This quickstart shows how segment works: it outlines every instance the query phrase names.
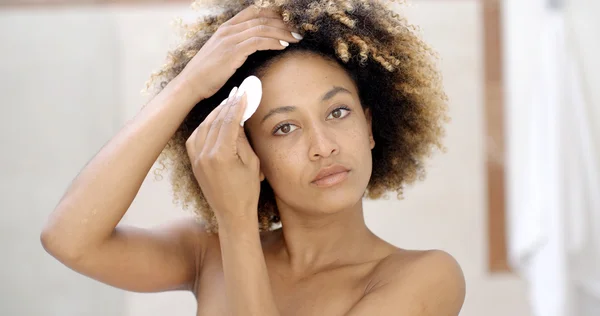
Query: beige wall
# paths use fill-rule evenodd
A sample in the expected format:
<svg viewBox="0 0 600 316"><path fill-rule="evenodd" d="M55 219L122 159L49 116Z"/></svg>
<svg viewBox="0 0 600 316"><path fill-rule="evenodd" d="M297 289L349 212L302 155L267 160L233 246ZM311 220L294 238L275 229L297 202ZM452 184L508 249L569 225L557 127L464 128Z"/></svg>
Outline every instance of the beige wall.
<svg viewBox="0 0 600 316"><path fill-rule="evenodd" d="M2 111L0 118L0 139L2 151L0 158L0 258L0 315L119 315L126 303L121 292L73 273L45 254L39 242L39 235L42 224L75 174L115 131L120 123L118 85L114 80L121 71L117 68L118 44L114 41L115 27L111 15L89 11L50 12L42 11L0 11L0 104Z"/></svg>
<svg viewBox="0 0 600 316"><path fill-rule="evenodd" d="M69 181L83 165L116 130L123 121L133 115L145 100L139 93L150 72L162 64L166 49L172 43L174 34L168 26L173 17L188 11L186 7L161 7L140 8L129 7L61 9L31 12L12 11L0 13L0 40L7 48L0 60L3 83L0 87L2 110L2 144L11 149L8 155L2 155L3 184L2 213L0 245L6 252L8 260L3 260L1 294L0 315L192 315L195 309L193 297L186 293L137 294L120 291L79 276L54 261L42 251L38 238L39 228ZM427 179L408 190L404 201L365 201L367 223L381 236L400 247L417 248L441 248L453 254L462 265L467 281L467 299L461 316L528 316L524 285L512 275L488 275L486 268L487 252L483 138L482 45L480 6L477 0L418 2L406 11L410 19L421 27L426 38L440 53L453 119L448 128L447 153L436 155L431 161ZM156 182L149 176L124 221L149 226L184 214L172 206L167 181Z"/></svg>

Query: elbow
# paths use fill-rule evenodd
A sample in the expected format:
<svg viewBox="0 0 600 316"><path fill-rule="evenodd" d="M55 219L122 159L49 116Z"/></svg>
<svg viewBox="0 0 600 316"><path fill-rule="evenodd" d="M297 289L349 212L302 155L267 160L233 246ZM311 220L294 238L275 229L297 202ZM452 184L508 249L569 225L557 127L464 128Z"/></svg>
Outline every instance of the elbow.
<svg viewBox="0 0 600 316"><path fill-rule="evenodd" d="M47 224L42 230L40 234L40 241L44 250L53 257L62 262L68 265L72 265L81 260L82 256L82 252L65 240L65 237L54 228Z"/></svg>
<svg viewBox="0 0 600 316"><path fill-rule="evenodd" d="M50 254L51 254L55 251L54 250L56 247L53 242L55 235L52 229L48 225L44 226L40 234L40 241L44 250Z"/></svg>

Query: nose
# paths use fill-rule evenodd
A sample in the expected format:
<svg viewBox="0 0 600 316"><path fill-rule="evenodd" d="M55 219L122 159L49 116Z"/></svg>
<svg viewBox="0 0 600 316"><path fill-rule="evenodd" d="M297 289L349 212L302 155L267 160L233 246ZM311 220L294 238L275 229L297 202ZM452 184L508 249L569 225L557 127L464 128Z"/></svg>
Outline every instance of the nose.
<svg viewBox="0 0 600 316"><path fill-rule="evenodd" d="M309 138L309 156L311 160L317 160L320 158L327 158L331 156L339 153L339 146L335 138L335 135L324 127L313 127L310 134Z"/></svg>

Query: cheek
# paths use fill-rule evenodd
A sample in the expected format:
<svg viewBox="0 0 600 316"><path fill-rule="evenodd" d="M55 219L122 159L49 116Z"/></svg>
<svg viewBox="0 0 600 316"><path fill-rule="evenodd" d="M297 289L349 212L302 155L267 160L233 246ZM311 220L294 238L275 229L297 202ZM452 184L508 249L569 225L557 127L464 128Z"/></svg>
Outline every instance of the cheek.
<svg viewBox="0 0 600 316"><path fill-rule="evenodd" d="M348 125L348 128L344 130L341 139L344 139L344 144L346 148L352 149L353 152L357 152L362 151L365 146L367 151L370 151L370 135L368 126L364 120L364 118L361 118Z"/></svg>
<svg viewBox="0 0 600 316"><path fill-rule="evenodd" d="M264 145L257 153L261 163L261 170L273 185L278 182L291 182L292 179L296 179L301 174L302 158L301 154L297 148L285 148L274 143Z"/></svg>

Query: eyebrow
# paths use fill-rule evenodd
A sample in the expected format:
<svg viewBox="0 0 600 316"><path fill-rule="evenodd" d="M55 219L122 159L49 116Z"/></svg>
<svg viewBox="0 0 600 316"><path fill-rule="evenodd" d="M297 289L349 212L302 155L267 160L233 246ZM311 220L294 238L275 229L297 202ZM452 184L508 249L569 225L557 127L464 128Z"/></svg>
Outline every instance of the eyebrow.
<svg viewBox="0 0 600 316"><path fill-rule="evenodd" d="M261 125L265 121L270 117L276 114L287 113L294 112L297 107L295 106L283 106L271 110L265 115L261 121ZM334 86L333 88L324 94L321 98L321 102L327 101L332 98L339 93L344 93L351 94L351 92L345 88L338 86Z"/></svg>

